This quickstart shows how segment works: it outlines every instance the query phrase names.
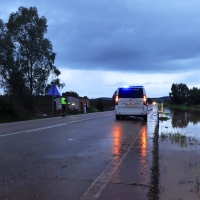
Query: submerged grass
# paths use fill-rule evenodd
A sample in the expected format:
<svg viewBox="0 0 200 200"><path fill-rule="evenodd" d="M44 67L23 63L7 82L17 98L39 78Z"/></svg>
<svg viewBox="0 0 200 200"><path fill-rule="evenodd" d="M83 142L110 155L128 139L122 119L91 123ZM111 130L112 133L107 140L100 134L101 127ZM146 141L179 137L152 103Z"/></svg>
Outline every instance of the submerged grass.
<svg viewBox="0 0 200 200"><path fill-rule="evenodd" d="M198 142L196 138L195 140L195 137L187 136L184 134L182 134L178 132L174 133L161 133L160 137L161 136L162 141L169 140L170 140L171 143L179 144L182 147L187 147L187 145L193 145Z"/></svg>
<svg viewBox="0 0 200 200"><path fill-rule="evenodd" d="M175 108L177 108L183 110L188 110L190 108L186 105L173 105L170 107Z"/></svg>
<svg viewBox="0 0 200 200"><path fill-rule="evenodd" d="M169 120L169 118L165 116L163 117L163 116L158 118L160 119L158 120L165 121Z"/></svg>

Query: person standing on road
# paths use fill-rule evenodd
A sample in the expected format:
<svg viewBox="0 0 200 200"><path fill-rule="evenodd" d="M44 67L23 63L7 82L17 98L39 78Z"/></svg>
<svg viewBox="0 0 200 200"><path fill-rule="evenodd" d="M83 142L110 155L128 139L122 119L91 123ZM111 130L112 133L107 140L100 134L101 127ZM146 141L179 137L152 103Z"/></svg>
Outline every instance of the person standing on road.
<svg viewBox="0 0 200 200"><path fill-rule="evenodd" d="M66 111L66 107L67 103L69 105L71 105L71 103L67 101L69 100L65 97L67 96L62 95L61 100L62 112L62 116L65 116Z"/></svg>
<svg viewBox="0 0 200 200"><path fill-rule="evenodd" d="M66 108L67 100L65 96L63 95L62 94L61 100L62 112L62 116L65 116Z"/></svg>

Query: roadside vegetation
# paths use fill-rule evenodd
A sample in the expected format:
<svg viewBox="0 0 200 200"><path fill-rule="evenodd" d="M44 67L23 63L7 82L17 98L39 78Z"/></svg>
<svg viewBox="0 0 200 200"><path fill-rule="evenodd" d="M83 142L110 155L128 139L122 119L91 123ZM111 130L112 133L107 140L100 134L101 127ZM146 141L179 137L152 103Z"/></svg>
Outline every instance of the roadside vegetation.
<svg viewBox="0 0 200 200"><path fill-rule="evenodd" d="M164 106L166 107L170 107L179 109L184 110L200 110L200 89L196 87L189 89L186 84L181 83L179 84L175 84L173 83L171 88L171 92L169 93L170 101L171 102L164 102Z"/></svg>
<svg viewBox="0 0 200 200"><path fill-rule="evenodd" d="M53 83L59 88L63 88L65 84L60 82L59 76L61 73L58 68L54 65L56 54L53 50L51 42L48 38L44 38L47 31L47 19L43 16L39 18L38 12L36 7L24 8L26 7L19 7L17 12L10 14L8 22L4 23L0 18L0 84L3 89L5 94L13 97L18 104L28 110L33 110L33 97L39 95L45 95L48 91ZM53 81L48 81L50 79Z"/></svg>
<svg viewBox="0 0 200 200"><path fill-rule="evenodd" d="M199 104L190 104L186 103L182 104L175 104L168 102L164 102L164 107L168 107L175 108L183 110L199 110L200 112L200 101Z"/></svg>
<svg viewBox="0 0 200 200"><path fill-rule="evenodd" d="M35 7L26 8L21 6L17 11L10 14L6 23L1 18L0 21L0 86L4 93L4 95L0 95L0 123L42 118L51 116L51 114L42 115L45 113L51 113L51 96L46 96L53 83L58 89L62 89L65 85L59 78L61 74L60 70L54 65L56 57L56 54L53 50L52 42L44 36L47 34L47 19L43 16L39 16L37 8ZM100 98L96 105L91 105L93 106L86 111L88 112L106 111L108 108ZM80 96L75 92L71 91L65 93L76 98Z"/></svg>
<svg viewBox="0 0 200 200"><path fill-rule="evenodd" d="M44 36L47 32L47 19L43 16L39 17L36 6L28 8L20 6L17 11L10 14L7 22L3 22L2 18L0 21L0 85L4 92L4 94L0 99L0 110L1 116L0 121L4 121L8 122L11 121L22 120L25 118L29 119L33 114L35 109L34 107L35 103L34 101L36 96L45 96L53 83L59 88L63 88L65 84L60 82L59 76L61 73L58 68L54 65L56 54L53 50L52 42Z"/></svg>

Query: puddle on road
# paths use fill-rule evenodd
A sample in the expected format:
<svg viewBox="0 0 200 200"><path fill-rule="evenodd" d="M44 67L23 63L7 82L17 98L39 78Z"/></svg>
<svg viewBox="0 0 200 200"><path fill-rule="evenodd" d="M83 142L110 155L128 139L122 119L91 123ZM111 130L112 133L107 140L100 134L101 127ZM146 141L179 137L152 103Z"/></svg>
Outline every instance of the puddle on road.
<svg viewBox="0 0 200 200"><path fill-rule="evenodd" d="M164 109L162 113L159 116L159 161L160 175L159 188L160 190L159 199L165 200L172 199L194 199L200 199L200 133L200 112L196 111L184 111L176 109ZM167 116L168 120L160 120L166 118Z"/></svg>

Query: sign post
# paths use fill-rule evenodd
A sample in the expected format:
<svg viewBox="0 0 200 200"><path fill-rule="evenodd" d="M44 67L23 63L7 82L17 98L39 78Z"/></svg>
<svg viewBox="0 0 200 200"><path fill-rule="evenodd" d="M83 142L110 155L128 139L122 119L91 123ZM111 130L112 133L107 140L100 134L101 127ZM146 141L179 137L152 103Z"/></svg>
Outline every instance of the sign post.
<svg viewBox="0 0 200 200"><path fill-rule="evenodd" d="M84 102L84 114L86 114L86 102Z"/></svg>
<svg viewBox="0 0 200 200"><path fill-rule="evenodd" d="M48 95L52 95L52 117L54 117L54 96L56 95L60 95L60 94L57 89L54 83L52 83L52 85L47 94Z"/></svg>

